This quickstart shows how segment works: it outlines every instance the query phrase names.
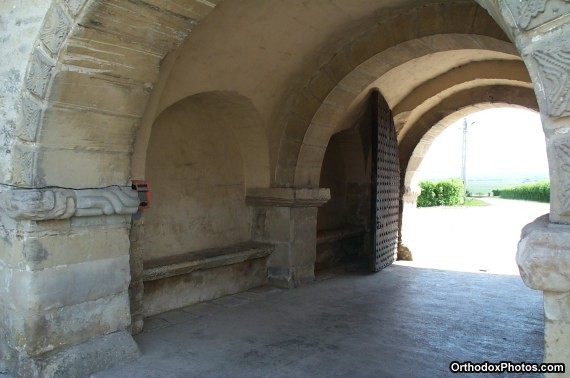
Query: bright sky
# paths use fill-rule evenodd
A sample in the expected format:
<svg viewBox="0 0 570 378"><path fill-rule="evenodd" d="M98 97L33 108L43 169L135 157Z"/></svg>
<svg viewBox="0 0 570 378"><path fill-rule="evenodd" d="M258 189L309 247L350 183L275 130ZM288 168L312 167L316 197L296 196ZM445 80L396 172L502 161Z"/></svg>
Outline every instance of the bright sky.
<svg viewBox="0 0 570 378"><path fill-rule="evenodd" d="M471 114L467 119L468 124L467 149L467 178L491 178L509 176L519 176L548 178L548 167L544 137L539 114L529 110L510 108L494 108ZM445 129L433 143L422 163L419 174L419 180L432 180L457 177L461 177L462 144L463 136L463 118Z"/></svg>

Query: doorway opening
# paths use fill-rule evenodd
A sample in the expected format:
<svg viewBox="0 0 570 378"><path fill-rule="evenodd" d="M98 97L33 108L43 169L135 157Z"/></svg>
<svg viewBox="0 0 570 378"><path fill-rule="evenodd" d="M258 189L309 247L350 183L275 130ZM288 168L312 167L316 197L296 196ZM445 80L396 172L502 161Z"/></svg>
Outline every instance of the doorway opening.
<svg viewBox="0 0 570 378"><path fill-rule="evenodd" d="M329 141L322 165L320 183L331 189L331 201L319 209L317 225L317 246L316 271L348 263L363 265L368 271L377 272L393 263L396 258L399 240L401 189L400 163L397 136L391 109L379 90L375 90L370 93L369 104L361 121L354 130L337 133Z"/></svg>
<svg viewBox="0 0 570 378"><path fill-rule="evenodd" d="M422 159L419 170L406 175L407 185L416 186L423 181L435 182L445 179L457 178L465 182L466 201L465 205L405 208L403 230L406 244L413 253L413 262L401 262L412 266L448 270L515 275L519 274L515 259L516 250L522 228L536 218L549 212L549 203L500 198L501 188L525 184L549 181L548 165L544 137L538 113L530 110L510 107L490 109L474 113L450 125L437 138L426 134L425 138L432 138L433 142L425 154L425 146L416 149L413 154Z"/></svg>

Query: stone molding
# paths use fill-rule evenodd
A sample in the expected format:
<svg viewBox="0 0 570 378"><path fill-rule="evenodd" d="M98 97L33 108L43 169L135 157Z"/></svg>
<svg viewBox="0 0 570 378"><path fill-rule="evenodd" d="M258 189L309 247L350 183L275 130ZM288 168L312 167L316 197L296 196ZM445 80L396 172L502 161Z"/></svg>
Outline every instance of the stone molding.
<svg viewBox="0 0 570 378"><path fill-rule="evenodd" d="M530 54L536 63L539 78L543 85L546 95L545 100L547 107L546 111L550 116L557 117L566 116L570 115L570 98L566 95L570 90L570 50L562 46L554 46L548 49L537 49Z"/></svg>
<svg viewBox="0 0 570 378"><path fill-rule="evenodd" d="M246 197L246 203L251 206L280 207L317 207L322 205L330 200L330 189L326 188L305 188L301 189L291 188L252 188L247 190Z"/></svg>
<svg viewBox="0 0 570 378"><path fill-rule="evenodd" d="M570 215L570 140L565 139L559 139L554 141L551 148L557 157L556 164L558 175L558 189L554 191L557 195L559 211L560 215L566 216Z"/></svg>
<svg viewBox="0 0 570 378"><path fill-rule="evenodd" d="M60 219L67 219L73 217L112 215L129 215L137 212L139 204L137 192L128 187L111 187L113 188L95 189L15 189L0 193L0 210L15 220L27 220L38 221Z"/></svg>
<svg viewBox="0 0 570 378"><path fill-rule="evenodd" d="M523 228L516 256L516 260L522 279L527 286L533 289L558 293L570 292L570 246L568 242L570 235L570 225L550 223L547 214L538 218Z"/></svg>
<svg viewBox="0 0 570 378"><path fill-rule="evenodd" d="M541 26L563 15L565 6L570 2L570 0L526 0L522 1L518 0L504 0L499 3L506 9L506 13L510 15L518 28L524 31L528 31Z"/></svg>

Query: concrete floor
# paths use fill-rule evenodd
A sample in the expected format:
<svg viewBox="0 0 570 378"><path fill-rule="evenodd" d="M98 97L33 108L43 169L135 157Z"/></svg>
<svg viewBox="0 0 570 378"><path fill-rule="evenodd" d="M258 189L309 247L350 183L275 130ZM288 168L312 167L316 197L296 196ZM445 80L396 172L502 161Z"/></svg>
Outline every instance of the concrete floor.
<svg viewBox="0 0 570 378"><path fill-rule="evenodd" d="M135 338L143 355L139 360L99 373L94 377L285 377L431 377L452 376L448 368L451 361L497 362L506 360L518 362L541 362L543 345L542 293L528 289L518 276L425 269L397 263L375 275L357 272L326 276L313 284L293 290L265 287L166 313L146 319L144 332Z"/></svg>

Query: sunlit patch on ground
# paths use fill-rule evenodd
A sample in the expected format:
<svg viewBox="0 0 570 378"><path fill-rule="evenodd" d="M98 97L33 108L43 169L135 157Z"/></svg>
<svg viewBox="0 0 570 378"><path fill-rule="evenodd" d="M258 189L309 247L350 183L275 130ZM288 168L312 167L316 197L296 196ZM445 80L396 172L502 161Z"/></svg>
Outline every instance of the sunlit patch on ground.
<svg viewBox="0 0 570 378"><path fill-rule="evenodd" d="M515 260L516 250L522 228L536 218L549 212L549 204L524 201L484 198L491 206L471 207L448 207L418 208L410 219L405 219L406 225L404 240L412 252L414 262L398 261L397 264L409 266L457 271L515 275L519 274Z"/></svg>

